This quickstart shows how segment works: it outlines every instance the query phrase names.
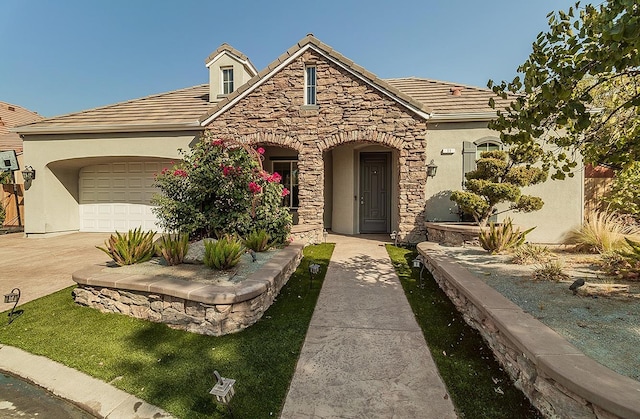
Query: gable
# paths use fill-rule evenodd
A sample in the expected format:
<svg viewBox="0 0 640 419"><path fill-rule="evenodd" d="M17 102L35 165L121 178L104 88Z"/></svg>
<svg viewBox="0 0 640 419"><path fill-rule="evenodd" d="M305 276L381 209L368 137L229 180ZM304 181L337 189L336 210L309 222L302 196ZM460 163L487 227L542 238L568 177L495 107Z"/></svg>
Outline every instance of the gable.
<svg viewBox="0 0 640 419"><path fill-rule="evenodd" d="M301 59L304 61L304 54L311 54L320 62L330 63L334 66L343 70L345 74L349 74L354 79L371 88L404 108L408 111L426 120L429 118L430 109L373 74L349 60L312 36L308 36L291 48L253 78L200 118L201 124L205 126L249 95L277 74Z"/></svg>
<svg viewBox="0 0 640 419"><path fill-rule="evenodd" d="M411 129L411 137L418 136L424 129L425 118L365 81L357 77L325 56L312 49L308 49L294 59L279 68L251 89L245 91L234 100L230 100L217 115L211 117L207 127L220 135L245 135L266 131L301 135L314 134L322 138L341 132L365 131L372 132L401 133ZM317 79L317 105L305 105L305 67L312 64L316 69Z"/></svg>

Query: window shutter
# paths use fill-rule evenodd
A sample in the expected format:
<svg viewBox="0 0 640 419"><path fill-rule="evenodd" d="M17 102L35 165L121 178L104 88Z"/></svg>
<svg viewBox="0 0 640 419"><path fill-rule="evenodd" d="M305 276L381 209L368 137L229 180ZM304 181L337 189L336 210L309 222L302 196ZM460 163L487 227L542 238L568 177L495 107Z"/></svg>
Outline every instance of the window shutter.
<svg viewBox="0 0 640 419"><path fill-rule="evenodd" d="M465 141L464 140L463 145L463 186L466 180L464 176L467 173L476 169L476 155L477 147L473 142Z"/></svg>

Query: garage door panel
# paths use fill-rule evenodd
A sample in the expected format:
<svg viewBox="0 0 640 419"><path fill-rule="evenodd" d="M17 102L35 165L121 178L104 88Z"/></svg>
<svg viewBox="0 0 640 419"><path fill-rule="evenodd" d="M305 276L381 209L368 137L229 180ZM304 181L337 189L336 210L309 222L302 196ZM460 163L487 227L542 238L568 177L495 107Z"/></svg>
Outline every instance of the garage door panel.
<svg viewBox="0 0 640 419"><path fill-rule="evenodd" d="M81 169L79 183L80 191L80 231L100 231L104 232L123 231L140 227L146 230L158 230L156 223L157 219L151 210L150 200L157 191L154 185L154 174L167 164L151 162L126 162L92 166Z"/></svg>

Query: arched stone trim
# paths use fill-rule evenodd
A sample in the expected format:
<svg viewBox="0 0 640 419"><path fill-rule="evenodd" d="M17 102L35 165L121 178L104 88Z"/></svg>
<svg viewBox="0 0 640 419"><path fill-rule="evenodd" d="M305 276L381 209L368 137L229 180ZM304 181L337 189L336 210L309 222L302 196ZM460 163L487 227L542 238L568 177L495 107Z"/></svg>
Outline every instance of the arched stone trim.
<svg viewBox="0 0 640 419"><path fill-rule="evenodd" d="M259 132L257 133L247 134L236 137L237 140L243 143L252 145L260 143L265 144L265 143L282 146L288 148L294 149L299 153L301 153L303 149L303 144L297 139L287 135L268 132Z"/></svg>
<svg viewBox="0 0 640 419"><path fill-rule="evenodd" d="M371 130L354 130L352 131L345 131L337 133L323 139L319 139L317 144L320 152L322 152L343 144L357 142L369 142L376 143L390 147L399 150L403 149L403 143L402 139L390 133Z"/></svg>

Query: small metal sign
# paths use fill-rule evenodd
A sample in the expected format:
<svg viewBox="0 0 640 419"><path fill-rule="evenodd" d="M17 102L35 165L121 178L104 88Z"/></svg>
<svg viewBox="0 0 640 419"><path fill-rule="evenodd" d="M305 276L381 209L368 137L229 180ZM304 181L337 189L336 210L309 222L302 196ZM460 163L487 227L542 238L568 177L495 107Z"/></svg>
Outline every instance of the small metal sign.
<svg viewBox="0 0 640 419"><path fill-rule="evenodd" d="M4 294L4 303L14 303L14 305L8 314L9 320L8 324L10 324L19 316L23 313L23 310L15 310L18 303L20 299L21 293L19 288L15 288L8 294Z"/></svg>

